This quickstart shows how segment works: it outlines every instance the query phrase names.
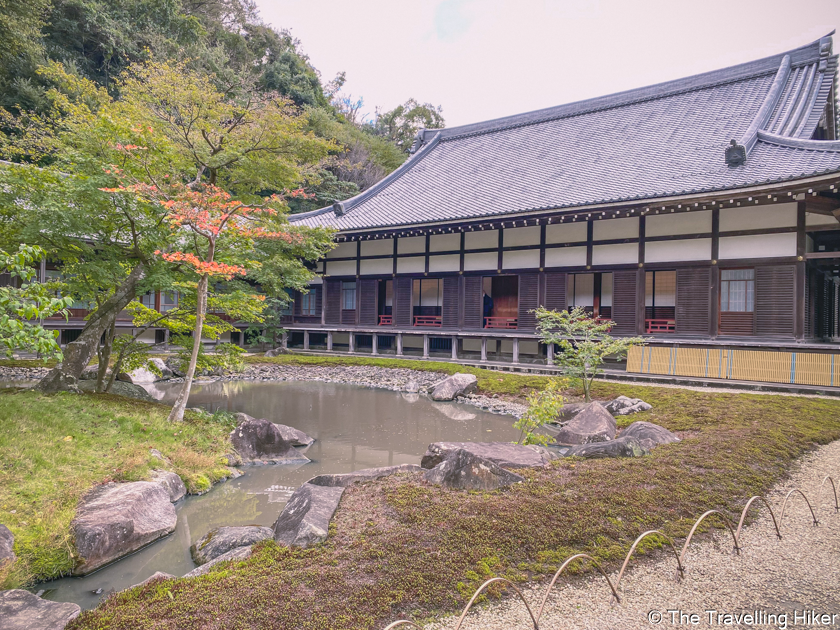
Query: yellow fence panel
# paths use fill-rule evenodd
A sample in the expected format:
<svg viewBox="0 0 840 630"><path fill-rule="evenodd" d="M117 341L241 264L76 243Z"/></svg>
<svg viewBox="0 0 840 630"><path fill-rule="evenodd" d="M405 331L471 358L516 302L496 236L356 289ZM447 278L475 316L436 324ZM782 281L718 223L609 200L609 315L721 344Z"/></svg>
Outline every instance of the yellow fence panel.
<svg viewBox="0 0 840 630"><path fill-rule="evenodd" d="M693 348L677 348L675 351L674 369L673 374L681 376L697 377L704 378L709 376L710 353L718 351L713 351L709 349Z"/></svg>
<svg viewBox="0 0 840 630"><path fill-rule="evenodd" d="M794 375L794 382L798 384L829 386L832 384L832 361L836 355L805 353L794 353L795 364Z"/></svg>

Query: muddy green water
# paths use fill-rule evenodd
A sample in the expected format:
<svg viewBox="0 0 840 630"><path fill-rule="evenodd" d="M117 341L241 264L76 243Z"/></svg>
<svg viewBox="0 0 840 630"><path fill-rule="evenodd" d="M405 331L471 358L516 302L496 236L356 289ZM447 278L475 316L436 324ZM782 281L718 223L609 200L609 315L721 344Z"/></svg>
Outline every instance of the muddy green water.
<svg viewBox="0 0 840 630"><path fill-rule="evenodd" d="M519 436L512 426L513 418L488 413L471 406L455 403L436 403L425 397L349 385L313 382L244 382L195 384L188 404L210 410L223 409L242 412L296 427L315 437L316 441L305 453L313 462L302 465L280 465L243 467L244 476L218 485L204 496L187 498L177 504L178 522L174 533L84 578L66 578L36 585L32 590L51 600L75 602L86 609L94 607L107 595L138 583L159 570L180 576L195 568L188 547L215 526L272 525L295 489L314 475L328 473L343 473L366 468L418 462L429 443L440 441L511 441ZM157 384L149 389L164 402L173 402L179 385Z"/></svg>

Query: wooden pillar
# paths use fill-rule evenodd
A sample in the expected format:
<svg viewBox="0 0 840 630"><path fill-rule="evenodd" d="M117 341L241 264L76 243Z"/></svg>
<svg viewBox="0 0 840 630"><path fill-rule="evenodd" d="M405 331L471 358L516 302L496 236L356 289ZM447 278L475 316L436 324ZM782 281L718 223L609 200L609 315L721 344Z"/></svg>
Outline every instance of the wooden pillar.
<svg viewBox="0 0 840 630"><path fill-rule="evenodd" d="M805 259L806 247L806 201L798 201L797 206L797 233L796 252L797 258L795 274L794 332L795 338L799 340L804 339L806 331L806 323L805 319L806 309L806 294L807 272Z"/></svg>
<svg viewBox="0 0 840 630"><path fill-rule="evenodd" d="M719 332L720 306L720 272L718 264L719 258L720 218L720 209L715 207L712 211L712 266L710 272L710 284L709 289L710 293L709 330L709 334L710 338L715 339Z"/></svg>
<svg viewBox="0 0 840 630"><path fill-rule="evenodd" d="M482 336L481 341L481 362L486 362L487 360L487 338Z"/></svg>
<svg viewBox="0 0 840 630"><path fill-rule="evenodd" d="M452 338L451 351L451 358L454 362L458 360L458 340L457 336Z"/></svg>
<svg viewBox="0 0 840 630"><path fill-rule="evenodd" d="M164 329L164 352L169 352L170 336L170 332L168 329ZM244 348L245 342L245 336L244 331L241 331L240 339L241 339L240 347Z"/></svg>
<svg viewBox="0 0 840 630"><path fill-rule="evenodd" d="M354 353L355 351L355 333L353 332L348 333L349 343L348 352L350 353Z"/></svg>
<svg viewBox="0 0 840 630"><path fill-rule="evenodd" d="M430 344L429 339L429 335L424 333L423 338L423 358L425 359L429 358L429 348Z"/></svg>
<svg viewBox="0 0 840 630"><path fill-rule="evenodd" d="M554 365L555 348L553 343L546 346L547 354L547 365L552 366Z"/></svg>
<svg viewBox="0 0 840 630"><path fill-rule="evenodd" d="M333 333L330 331L331 332L327 332L327 351L332 351L333 349Z"/></svg>
<svg viewBox="0 0 840 630"><path fill-rule="evenodd" d="M305 350L309 350L310 348L310 344L309 331L304 330L306 331L303 331L303 349Z"/></svg>
<svg viewBox="0 0 840 630"><path fill-rule="evenodd" d="M513 342L512 357L512 361L515 365L519 363L519 338L515 338L511 341Z"/></svg>
<svg viewBox="0 0 840 630"><path fill-rule="evenodd" d="M403 356L403 338L401 333L396 333L396 356Z"/></svg>
<svg viewBox="0 0 840 630"><path fill-rule="evenodd" d="M376 333L372 333L372 355L377 355L378 353L378 336Z"/></svg>

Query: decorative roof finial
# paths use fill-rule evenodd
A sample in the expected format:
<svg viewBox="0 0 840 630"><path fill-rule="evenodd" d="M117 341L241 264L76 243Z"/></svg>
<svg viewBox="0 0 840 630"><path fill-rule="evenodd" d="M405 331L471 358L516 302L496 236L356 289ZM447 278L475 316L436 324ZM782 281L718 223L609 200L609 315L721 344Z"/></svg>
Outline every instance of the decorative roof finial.
<svg viewBox="0 0 840 630"><path fill-rule="evenodd" d="M734 139L732 139L729 146L725 149L725 160L728 165L732 167L746 164L747 155L746 148Z"/></svg>
<svg viewBox="0 0 840 630"><path fill-rule="evenodd" d="M346 214L346 211L343 202L335 202L332 207L333 207L333 211L336 217L340 217Z"/></svg>

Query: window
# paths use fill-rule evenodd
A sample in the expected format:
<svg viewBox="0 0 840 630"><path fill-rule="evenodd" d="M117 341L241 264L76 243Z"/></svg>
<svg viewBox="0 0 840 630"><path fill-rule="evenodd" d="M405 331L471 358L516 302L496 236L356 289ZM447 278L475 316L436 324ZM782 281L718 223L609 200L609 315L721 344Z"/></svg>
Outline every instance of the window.
<svg viewBox="0 0 840 630"><path fill-rule="evenodd" d="M161 304L160 311L164 312L172 310L178 306L179 296L178 292L161 292Z"/></svg>
<svg viewBox="0 0 840 630"><path fill-rule="evenodd" d="M645 277L645 305L647 318L665 318L672 319L675 311L676 283L676 271L648 271Z"/></svg>
<svg viewBox="0 0 840 630"><path fill-rule="evenodd" d="M317 316L316 305L316 296L313 290L308 293L301 295L301 315L306 316Z"/></svg>
<svg viewBox="0 0 840 630"><path fill-rule="evenodd" d="M611 314L613 293L613 275L610 271L603 273L593 273L569 274L567 282L567 303L569 308L580 307L597 317L609 318Z"/></svg>
<svg viewBox="0 0 840 630"><path fill-rule="evenodd" d="M141 303L148 308L153 309L155 308L155 292L150 292L141 296Z"/></svg>
<svg viewBox="0 0 840 630"><path fill-rule="evenodd" d="M721 271L721 312L746 312L750 313L754 311L754 269L730 269Z"/></svg>
<svg viewBox="0 0 840 630"><path fill-rule="evenodd" d="M356 310L356 282L342 282L341 290L342 300L342 310Z"/></svg>

